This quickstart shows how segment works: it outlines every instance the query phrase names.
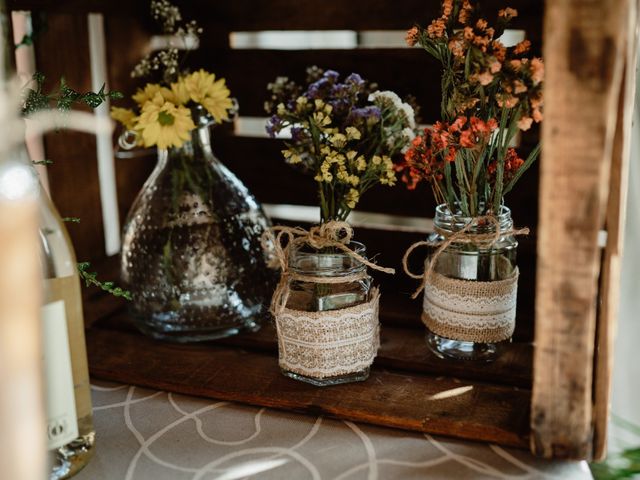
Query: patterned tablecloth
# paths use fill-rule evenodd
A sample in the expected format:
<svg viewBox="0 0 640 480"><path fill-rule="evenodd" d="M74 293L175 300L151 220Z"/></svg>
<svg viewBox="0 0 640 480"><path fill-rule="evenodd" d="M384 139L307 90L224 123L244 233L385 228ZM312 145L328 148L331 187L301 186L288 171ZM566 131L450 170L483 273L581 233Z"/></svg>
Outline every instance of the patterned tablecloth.
<svg viewBox="0 0 640 480"><path fill-rule="evenodd" d="M76 478L80 480L206 480L261 479L312 480L441 479L544 479L575 480L592 478L585 463L547 462L534 458L526 452L478 443L456 441L439 437L328 419L179 395L124 385L97 382L93 386L94 418L97 435L97 455Z"/></svg>

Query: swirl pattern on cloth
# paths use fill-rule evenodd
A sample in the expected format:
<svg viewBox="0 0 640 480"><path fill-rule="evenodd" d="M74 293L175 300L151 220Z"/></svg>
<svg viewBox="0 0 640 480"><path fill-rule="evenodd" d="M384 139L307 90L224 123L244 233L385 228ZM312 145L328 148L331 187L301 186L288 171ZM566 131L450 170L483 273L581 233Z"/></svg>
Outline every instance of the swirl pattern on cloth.
<svg viewBox="0 0 640 480"><path fill-rule="evenodd" d="M487 343L507 340L513 335L515 324L517 293L518 269L516 268L512 276L504 280L484 282L450 278L433 271L425 287L422 320L433 333L453 340Z"/></svg>
<svg viewBox="0 0 640 480"><path fill-rule="evenodd" d="M278 333L279 353L279 364L282 369L305 376L317 378L325 378L359 372L372 364L380 344L379 307L380 292L373 288L370 301L366 303L337 310L314 312L299 311L286 308L276 315L276 325Z"/></svg>

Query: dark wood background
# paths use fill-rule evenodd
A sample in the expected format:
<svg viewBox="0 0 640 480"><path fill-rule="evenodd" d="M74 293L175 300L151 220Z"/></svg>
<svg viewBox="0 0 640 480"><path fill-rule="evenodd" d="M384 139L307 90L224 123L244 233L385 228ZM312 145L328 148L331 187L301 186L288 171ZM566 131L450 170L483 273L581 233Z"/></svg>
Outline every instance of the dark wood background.
<svg viewBox="0 0 640 480"><path fill-rule="evenodd" d="M422 49L396 48L373 48L318 50L286 50L230 49L229 34L236 31L287 30L406 30L416 23L425 23L439 14L440 1L330 0L320 2L301 2L294 0L239 0L224 2L199 0L177 1L186 19L195 18L204 29L199 49L189 53L188 65L193 68L203 67L225 78L233 94L240 101L241 115L262 116L267 83L279 75L300 79L309 64L334 69L346 75L354 71L379 84L380 88L414 95L422 109L422 122L430 123L438 119L440 87L439 65ZM35 40L37 69L53 84L63 75L74 88L89 90L91 85L88 46L87 13L104 12L110 89L122 91L128 97L142 82L130 78L130 72L146 51L150 37L158 32L147 11L148 1L61 0L55 2L40 0L12 0L9 7L44 14L46 27ZM55 162L49 169L52 196L62 215L80 217L82 222L69 227L79 259L98 260L103 257L104 245L94 138L88 135L68 132L60 132L46 136L47 157ZM217 128L214 134L214 151L263 203L316 205L315 184L311 177L304 177L284 163L280 155L281 141L239 136L230 125ZM531 342L533 333L533 308L535 277L535 230L538 214L538 169L535 165L507 199L517 225L532 227L533 235L522 240L519 252L521 274L517 339ZM424 185L410 193L400 184L392 188L380 187L365 197L358 207L364 211L432 218L435 206L429 189ZM155 164L154 155L115 160L120 219L122 223L134 198ZM378 276L385 294L388 313L400 323L419 327L419 302L411 302L407 297L416 285L401 273L393 277ZM399 268L402 253L412 242L422 239L424 235L361 229L356 233L380 263ZM519 0L509 3L521 13L513 22L512 28L525 30L537 55L541 50L543 2ZM538 139L538 129L523 134L521 151L524 156ZM488 18L492 18L504 1L488 0L481 3Z"/></svg>

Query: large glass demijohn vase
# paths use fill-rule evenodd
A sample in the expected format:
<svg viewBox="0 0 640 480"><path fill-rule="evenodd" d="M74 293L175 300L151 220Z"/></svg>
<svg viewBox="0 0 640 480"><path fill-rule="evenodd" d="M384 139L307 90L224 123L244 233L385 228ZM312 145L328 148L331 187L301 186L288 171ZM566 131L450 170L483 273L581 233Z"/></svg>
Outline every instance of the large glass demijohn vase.
<svg viewBox="0 0 640 480"><path fill-rule="evenodd" d="M191 133L191 139L178 148L158 151L158 163L136 199L125 222L121 260L121 274L123 282L132 294L130 309L137 327L143 332L155 338L184 342L206 340L230 336L245 330L256 331L266 314L273 274L267 266L259 238L270 224L260 205L239 179L213 155L209 130L214 121L201 106L191 109L196 128Z"/></svg>

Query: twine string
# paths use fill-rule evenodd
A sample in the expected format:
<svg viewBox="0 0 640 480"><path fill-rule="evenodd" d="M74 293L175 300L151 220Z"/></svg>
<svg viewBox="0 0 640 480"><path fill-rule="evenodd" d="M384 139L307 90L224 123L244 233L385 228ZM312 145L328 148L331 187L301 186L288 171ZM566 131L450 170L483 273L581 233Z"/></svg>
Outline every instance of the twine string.
<svg viewBox="0 0 640 480"><path fill-rule="evenodd" d="M528 235L530 231L527 227L519 229L510 228L505 230L501 230L500 222L493 214L475 217L461 229L456 232L452 233L437 228L436 231L446 238L442 241L420 241L413 244L408 248L403 257L402 264L404 272L410 277L421 281L419 286L410 298L414 299L423 291L434 269L441 254L453 243L486 243L490 247L500 240L501 237L508 235L514 236L521 235ZM417 248L427 246L436 249L429 260L428 268L425 268L422 274L418 274L411 272L408 263L411 255ZM487 223L493 226L492 232L484 233L474 233L470 231L473 227Z"/></svg>
<svg viewBox="0 0 640 480"><path fill-rule="evenodd" d="M318 283L345 283L359 280L367 277L366 272L360 272L349 275L336 277L304 275L289 271L289 258L292 250L305 244L317 250L333 247L357 261L375 270L394 275L395 269L380 266L354 251L348 245L353 237L353 228L345 221L330 221L319 225L311 227L308 231L300 227L274 226L264 232L261 238L262 248L266 251L273 250L276 259L281 271L281 277L272 297L270 311L274 317L280 314L285 308L290 295L289 282L293 280L308 281Z"/></svg>

